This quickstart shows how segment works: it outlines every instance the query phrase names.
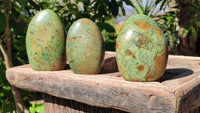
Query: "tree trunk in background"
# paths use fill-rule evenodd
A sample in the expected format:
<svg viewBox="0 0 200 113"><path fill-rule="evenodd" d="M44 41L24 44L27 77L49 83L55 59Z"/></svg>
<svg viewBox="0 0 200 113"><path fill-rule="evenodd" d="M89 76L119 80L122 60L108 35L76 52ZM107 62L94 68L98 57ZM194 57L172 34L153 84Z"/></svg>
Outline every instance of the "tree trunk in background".
<svg viewBox="0 0 200 113"><path fill-rule="evenodd" d="M180 28L179 31L180 36L179 34L180 45L179 43L178 48L178 54L190 56L197 56L198 55L197 52L196 46L196 42L191 34L189 32L186 36L182 36L182 31L180 30L184 30L184 28Z"/></svg>
<svg viewBox="0 0 200 113"><path fill-rule="evenodd" d="M197 38L198 36L196 46L198 56L200 56L200 29L198 32ZM200 21L200 14L198 14L197 22L198 21Z"/></svg>
<svg viewBox="0 0 200 113"><path fill-rule="evenodd" d="M3 48L7 50L4 54L6 54L3 56L8 58L4 58L5 60L5 64L7 69L11 67L12 67L12 57L11 52L12 54L11 49L11 37L9 18L9 13L11 9L11 4L10 2L12 1L8 0L5 0L5 9L4 13L5 11L6 21L6 27L5 31L6 41L6 48ZM17 113L24 113L23 102L21 96L20 89L16 88L18 87L12 86L12 91L15 101L15 102Z"/></svg>
<svg viewBox="0 0 200 113"><path fill-rule="evenodd" d="M179 27L180 27L178 32L180 33L178 33L180 44L178 46L178 54L193 56L197 56L196 41L195 42L194 38L190 32L183 36L183 34L184 30L188 28L190 26L191 22L191 21L193 18L195 14L195 12L191 10L189 9L191 9L191 5L189 4L191 4L190 0L188 1L183 0L179 0L178 3L178 7L179 11L177 12L177 16L179 19Z"/></svg>

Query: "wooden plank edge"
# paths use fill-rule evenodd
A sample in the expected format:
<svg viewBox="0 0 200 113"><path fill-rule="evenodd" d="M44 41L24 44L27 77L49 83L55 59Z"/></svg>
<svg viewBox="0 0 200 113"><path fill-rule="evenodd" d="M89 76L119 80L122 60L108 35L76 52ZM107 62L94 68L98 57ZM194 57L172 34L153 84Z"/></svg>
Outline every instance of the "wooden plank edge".
<svg viewBox="0 0 200 113"><path fill-rule="evenodd" d="M28 90L41 92L49 94L58 97L62 98L75 100L84 103L95 106L108 107L114 108L129 112L140 112L144 111L149 112L149 111L154 112L175 112L175 98L174 93L170 89L159 83L155 82L147 82L143 83L139 82L130 82L116 79L111 77L93 76L82 76L74 77L74 75L58 75L58 73L54 73L48 74L36 72L30 73L32 72L24 72L24 70L14 69L9 69L5 72L10 83L20 88Z"/></svg>
<svg viewBox="0 0 200 113"><path fill-rule="evenodd" d="M191 72L186 72L181 74L177 76L173 79L163 82L163 84L174 90L175 95L176 99L176 113L179 113L188 112L188 113L193 110L199 107L200 105L200 72L198 68L194 68L193 71L193 75L183 77L185 76L183 75L186 75L190 73ZM178 77L182 77L183 78L181 78ZM179 79L178 79L176 78L180 78Z"/></svg>
<svg viewBox="0 0 200 113"><path fill-rule="evenodd" d="M198 80L200 79L199 77L200 73L200 70L197 68L195 68L191 71L187 71L183 73L181 73L174 77L170 79L160 83L162 83L162 84L168 87L174 91L175 92L179 91L177 90L180 89L181 89L185 87L186 85L187 87L187 84L194 81L195 79Z"/></svg>
<svg viewBox="0 0 200 113"><path fill-rule="evenodd" d="M191 56L187 56L177 55L167 55L171 58L176 58L187 59L196 60L200 60L200 57Z"/></svg>
<svg viewBox="0 0 200 113"><path fill-rule="evenodd" d="M177 113L188 112L189 112L199 107L200 107L200 75L197 76L199 77L194 78L191 80L187 82L179 88L175 90L175 95L177 99L176 101L177 105L176 109Z"/></svg>

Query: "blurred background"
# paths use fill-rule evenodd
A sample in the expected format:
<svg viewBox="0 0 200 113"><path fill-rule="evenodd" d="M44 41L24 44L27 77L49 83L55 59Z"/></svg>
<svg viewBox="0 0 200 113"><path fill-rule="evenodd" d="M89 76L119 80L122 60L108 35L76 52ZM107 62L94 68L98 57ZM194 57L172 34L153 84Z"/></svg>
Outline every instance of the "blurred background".
<svg viewBox="0 0 200 113"><path fill-rule="evenodd" d="M6 69L15 66L21 65L28 64L28 61L26 51L25 36L26 38L26 31L30 21L37 12L48 8L54 10L60 18L67 31L74 21L80 18L89 18L95 22L99 28L103 35L105 40L105 47L107 51L115 51L115 45L117 36L122 26L124 21L129 17L135 14L143 14L147 15L155 20L162 30L165 35L168 44L169 54L177 55L198 56L200 55L200 1L198 0L0 0L0 113L12 112L16 110L15 100L22 104L26 110L26 112L35 113L44 113L44 105L42 99L43 94L35 92L20 90L15 87L10 85L7 80L5 74ZM16 93L13 97L12 91Z"/></svg>

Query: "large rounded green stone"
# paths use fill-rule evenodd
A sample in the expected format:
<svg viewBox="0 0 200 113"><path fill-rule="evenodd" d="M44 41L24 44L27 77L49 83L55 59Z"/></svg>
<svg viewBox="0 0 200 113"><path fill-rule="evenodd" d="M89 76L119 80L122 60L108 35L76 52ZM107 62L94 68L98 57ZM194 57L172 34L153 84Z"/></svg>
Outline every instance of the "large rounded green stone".
<svg viewBox="0 0 200 113"><path fill-rule="evenodd" d="M71 68L74 73L81 74L95 74L99 73L102 67L105 49L104 51L104 41L102 36L98 28L94 22L89 19L85 18L83 18L74 22L69 29L67 36L66 50L67 58L68 61Z"/></svg>
<svg viewBox="0 0 200 113"><path fill-rule="evenodd" d="M46 9L36 14L31 21L28 27L28 28L26 36L26 45L27 53L30 65L35 70L59 70L64 69L66 64L65 57L65 39L63 26L60 20L56 14L52 11L50 9Z"/></svg>
<svg viewBox="0 0 200 113"><path fill-rule="evenodd" d="M122 29L119 34L117 38L116 46L117 60L119 70L122 74L125 80L132 81L153 81L158 79L162 76L165 71L166 66L168 57L168 52L166 40L164 35L159 27L154 20L153 20L149 17L141 14L137 14L130 17L125 21Z"/></svg>

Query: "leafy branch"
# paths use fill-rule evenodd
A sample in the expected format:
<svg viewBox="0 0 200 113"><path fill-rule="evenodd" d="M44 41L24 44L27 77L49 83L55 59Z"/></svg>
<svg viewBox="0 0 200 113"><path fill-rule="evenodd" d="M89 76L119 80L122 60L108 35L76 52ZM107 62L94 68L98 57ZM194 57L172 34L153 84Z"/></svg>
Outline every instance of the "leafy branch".
<svg viewBox="0 0 200 113"><path fill-rule="evenodd" d="M4 12L6 19L6 24L5 33L4 31L6 38L6 44L3 44L2 40L0 40L0 48L1 52L3 55L4 56L0 58L0 59L4 64L6 67L7 70L8 68L12 67L12 61L11 46L11 32L10 27L9 14L11 10L11 1L9 0L5 0L4 3ZM23 104L21 96L20 89L16 88L18 87L12 86L12 92L14 96L16 108L17 109L17 113L23 113Z"/></svg>

